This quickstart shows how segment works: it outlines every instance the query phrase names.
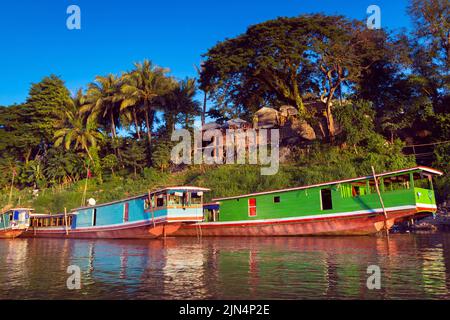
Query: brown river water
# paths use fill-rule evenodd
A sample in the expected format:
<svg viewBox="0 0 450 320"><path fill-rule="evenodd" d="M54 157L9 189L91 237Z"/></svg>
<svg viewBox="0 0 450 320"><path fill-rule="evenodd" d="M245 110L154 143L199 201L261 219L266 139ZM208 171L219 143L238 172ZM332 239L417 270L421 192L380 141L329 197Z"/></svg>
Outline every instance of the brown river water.
<svg viewBox="0 0 450 320"><path fill-rule="evenodd" d="M0 299L422 299L450 299L450 233L437 233L433 234L392 234L389 239L382 237L246 238L169 238L165 240L136 241L33 239L0 240ZM78 266L81 273L79 290L69 290L66 283L68 278L67 268L72 265ZM368 268L372 265L380 266L380 290L369 290L367 286Z"/></svg>

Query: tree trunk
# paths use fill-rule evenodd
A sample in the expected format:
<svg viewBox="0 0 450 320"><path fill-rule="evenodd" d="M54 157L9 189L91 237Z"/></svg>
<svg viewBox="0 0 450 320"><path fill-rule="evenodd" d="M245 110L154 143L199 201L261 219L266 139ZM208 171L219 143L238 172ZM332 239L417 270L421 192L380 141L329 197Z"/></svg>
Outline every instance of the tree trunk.
<svg viewBox="0 0 450 320"><path fill-rule="evenodd" d="M327 122L328 130L330 142L334 142L335 130L334 118L332 112L332 105L331 101L328 101L326 110Z"/></svg>
<svg viewBox="0 0 450 320"><path fill-rule="evenodd" d="M319 118L318 120L318 124L323 140L327 139L326 138L326 132L322 122L322 119Z"/></svg>
<svg viewBox="0 0 450 320"><path fill-rule="evenodd" d="M111 122L111 127L112 139L113 141L116 137L117 139L116 128L114 118L114 116L112 112L111 112L110 116ZM120 151L121 150L117 147L114 147L116 154L120 161L122 161L122 157Z"/></svg>
<svg viewBox="0 0 450 320"><path fill-rule="evenodd" d="M115 124L114 117L113 113L111 112L110 116L111 124L111 130L112 138L116 138L116 128Z"/></svg>
<svg viewBox="0 0 450 320"><path fill-rule="evenodd" d="M145 118L147 128L148 142L149 146L151 146L152 135L151 130L152 125L153 121L153 116L150 118L152 118L150 122L149 112L150 114L151 112L149 109L148 102L146 101L144 102Z"/></svg>
<svg viewBox="0 0 450 320"><path fill-rule="evenodd" d="M147 128L148 142L150 146L151 144L151 130L149 128L149 114L148 110L145 110L145 119Z"/></svg>
<svg viewBox="0 0 450 320"><path fill-rule="evenodd" d="M85 149L89 158L93 163L94 161L87 147L85 145Z"/></svg>
<svg viewBox="0 0 450 320"><path fill-rule="evenodd" d="M134 123L136 130L137 135L139 140L141 139L140 130L137 119L136 111L134 107L133 109L133 113Z"/></svg>
<svg viewBox="0 0 450 320"><path fill-rule="evenodd" d="M26 153L25 158L25 163L28 164L29 162L30 157L31 157L32 150L33 149L29 148Z"/></svg>
<svg viewBox="0 0 450 320"><path fill-rule="evenodd" d="M295 72L291 72L291 80L293 91L295 102L300 114L300 116L305 116L306 112L305 107L303 103L303 99L302 98L298 87L298 83L296 77L297 76Z"/></svg>
<svg viewBox="0 0 450 320"><path fill-rule="evenodd" d="M207 99L207 93L208 92L204 91L204 95L203 108L202 112L201 121L202 126L204 126L205 125L206 117Z"/></svg>

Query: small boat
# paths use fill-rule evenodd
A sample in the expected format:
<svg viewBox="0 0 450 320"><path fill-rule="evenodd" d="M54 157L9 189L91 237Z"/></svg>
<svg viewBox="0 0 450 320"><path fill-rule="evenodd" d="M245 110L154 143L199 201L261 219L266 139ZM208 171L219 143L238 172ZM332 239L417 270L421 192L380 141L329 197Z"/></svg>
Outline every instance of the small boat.
<svg viewBox="0 0 450 320"><path fill-rule="evenodd" d="M172 236L301 236L328 235L368 235L391 229L396 223L433 214L437 209L432 181L432 177L444 174L432 168L420 166L412 168L361 177L286 189L248 194L216 199L212 203L204 205L205 219L201 223L184 223Z"/></svg>
<svg viewBox="0 0 450 320"><path fill-rule="evenodd" d="M100 239L151 239L172 234L185 222L198 222L203 220L203 194L210 189L194 187L170 187L151 192L147 194L108 203L74 209L70 213L53 215L32 214L29 229L20 236L22 237L69 238Z"/></svg>
<svg viewBox="0 0 450 320"><path fill-rule="evenodd" d="M0 239L10 238L15 238L21 235L29 227L30 219L30 215L33 209L25 208L15 208L7 210L3 213L0 213Z"/></svg>

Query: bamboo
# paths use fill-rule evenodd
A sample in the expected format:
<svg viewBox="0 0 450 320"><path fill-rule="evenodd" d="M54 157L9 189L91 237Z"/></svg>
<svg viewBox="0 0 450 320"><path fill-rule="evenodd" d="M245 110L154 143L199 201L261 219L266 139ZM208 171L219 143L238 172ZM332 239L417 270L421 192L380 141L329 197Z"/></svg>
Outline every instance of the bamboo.
<svg viewBox="0 0 450 320"><path fill-rule="evenodd" d="M67 210L68 209L64 208L64 214L65 226L65 230L67 236L68 234L68 223L67 214Z"/></svg>
<svg viewBox="0 0 450 320"><path fill-rule="evenodd" d="M10 191L8 203L11 204L13 189L14 182L15 178L15 170L13 170L12 175L12 179Z"/></svg>
<svg viewBox="0 0 450 320"><path fill-rule="evenodd" d="M81 204L81 206L85 206L86 204L86 198L87 188L89 176L89 164L87 168L86 180L83 194Z"/></svg>
<svg viewBox="0 0 450 320"><path fill-rule="evenodd" d="M389 230L387 224L387 220L388 218L386 210L384 204L379 187L377 178L374 167L372 165L372 171L378 196L383 210L384 218L384 225L387 237L388 235L389 237Z"/></svg>
<svg viewBox="0 0 450 320"><path fill-rule="evenodd" d="M2 217L2 219L3 229L6 230L6 225L5 216L3 213L1 217Z"/></svg>
<svg viewBox="0 0 450 320"><path fill-rule="evenodd" d="M154 211L152 206L151 197L151 192L152 191L148 190L148 197L150 209L152 216L152 220L153 226L155 229L154 213Z"/></svg>

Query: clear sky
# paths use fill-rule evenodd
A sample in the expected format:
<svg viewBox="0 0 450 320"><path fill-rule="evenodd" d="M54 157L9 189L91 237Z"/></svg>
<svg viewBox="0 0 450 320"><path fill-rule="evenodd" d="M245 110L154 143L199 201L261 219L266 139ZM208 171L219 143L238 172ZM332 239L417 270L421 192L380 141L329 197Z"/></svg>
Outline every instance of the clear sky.
<svg viewBox="0 0 450 320"><path fill-rule="evenodd" d="M407 0L188 0L69 0L7 0L0 3L0 105L8 105L25 101L30 84L39 81L46 75L55 74L62 77L72 92L92 81L95 76L131 70L133 62L148 58L158 65L170 68L173 75L179 78L196 75L194 65L199 65L202 53L218 42L245 32L247 26L282 16L294 16L304 13L315 13L340 14L365 21L367 7L373 3L381 7L382 26L391 30L409 28L411 23L406 13ZM77 4L81 9L81 30L68 30L66 26L67 6Z"/></svg>

